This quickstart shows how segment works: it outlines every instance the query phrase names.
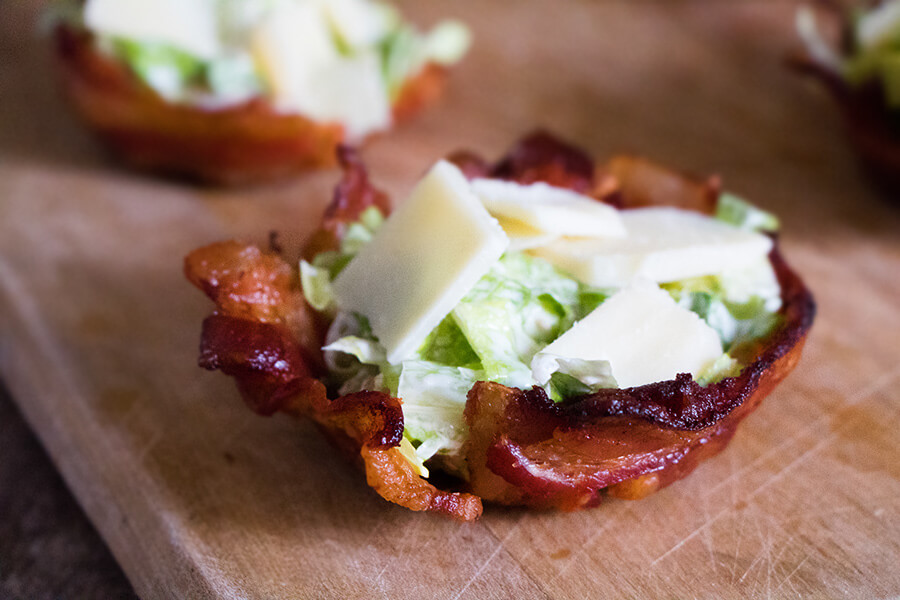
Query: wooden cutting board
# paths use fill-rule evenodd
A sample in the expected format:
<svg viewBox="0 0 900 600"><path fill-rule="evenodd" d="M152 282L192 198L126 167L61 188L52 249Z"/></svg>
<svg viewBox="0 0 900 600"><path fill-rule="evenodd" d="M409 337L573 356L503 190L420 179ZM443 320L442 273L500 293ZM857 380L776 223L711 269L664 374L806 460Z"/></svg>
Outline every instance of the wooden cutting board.
<svg viewBox="0 0 900 600"><path fill-rule="evenodd" d="M259 418L245 409L229 379L195 367L199 326L211 305L181 277L181 257L195 246L234 236L262 243L274 228L292 248L313 228L338 176L334 171L253 189L207 190L132 174L108 162L56 97L45 42L32 34L38 2L4 3L0 32L0 372L65 478L143 598L608 598L887 597L900 594L900 206L867 186L845 145L836 113L825 95L786 71L781 60L792 44L793 2L703 2L554 1L408 3L408 12L424 24L449 11L469 21L478 41L439 108L365 150L375 180L401 198L426 166L453 148L469 147L494 156L536 124L551 128L601 155L628 149L701 173L720 172L729 188L783 215L785 252L813 288L821 309L799 368L741 428L729 449L684 480L640 502L611 501L591 512L560 514L488 508L480 522L464 525L390 506L366 487L363 476L342 463L312 428L285 418Z"/></svg>

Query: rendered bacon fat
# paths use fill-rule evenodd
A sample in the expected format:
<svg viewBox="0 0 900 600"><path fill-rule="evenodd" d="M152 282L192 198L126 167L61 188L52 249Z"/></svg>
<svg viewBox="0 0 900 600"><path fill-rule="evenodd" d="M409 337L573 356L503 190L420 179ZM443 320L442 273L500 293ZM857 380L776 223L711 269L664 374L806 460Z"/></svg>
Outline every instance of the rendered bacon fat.
<svg viewBox="0 0 900 600"><path fill-rule="evenodd" d="M470 435L463 450L470 475L467 494L439 491L416 474L397 448L403 429L402 402L383 393L365 392L328 400L324 386L314 378L321 368L321 321L303 301L295 273L277 256L231 242L196 251L187 259L187 276L217 303L218 311L204 326L201 365L233 374L246 401L257 410L267 414L278 410L312 418L339 447L350 448L364 459L368 483L385 498L409 508L444 513L467 521L481 513L480 498L502 504L573 510L597 505L604 493L623 498L640 498L685 476L701 462L725 448L737 426L796 364L815 310L811 295L774 249L770 258L782 288L781 327L757 347L741 349L741 357L747 365L739 375L702 388L685 374L673 380L627 389L612 389L554 404L541 389L521 390L481 381L470 390L464 414ZM716 184L686 177L642 159L622 157L596 169L581 151L540 132L523 139L506 158L493 165L470 152L451 156L468 177L494 176L517 181L541 181L586 192L600 201L625 205L653 203L712 213L716 205L708 200ZM345 226L369 206L386 207L386 197L373 188L354 153L342 153L345 174L320 229L304 250L305 256L336 247ZM673 185L647 185L647 181L670 181Z"/></svg>

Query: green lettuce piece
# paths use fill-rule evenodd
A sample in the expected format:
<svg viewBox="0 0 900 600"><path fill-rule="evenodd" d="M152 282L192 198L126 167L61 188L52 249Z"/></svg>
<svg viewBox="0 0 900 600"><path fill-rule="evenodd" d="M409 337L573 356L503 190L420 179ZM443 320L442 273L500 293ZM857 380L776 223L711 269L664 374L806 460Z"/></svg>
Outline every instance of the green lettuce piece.
<svg viewBox="0 0 900 600"><path fill-rule="evenodd" d="M743 367L740 362L729 355L725 353L714 362L697 375L696 381L703 386L709 385L717 382L727 377L737 376Z"/></svg>
<svg viewBox="0 0 900 600"><path fill-rule="evenodd" d="M508 253L483 277L454 309L451 314L477 356L488 379L519 387L528 387L533 384L528 365L534 354L570 327L581 315L580 304L584 287L575 280L563 274L547 262L518 253Z"/></svg>
<svg viewBox="0 0 900 600"><path fill-rule="evenodd" d="M408 25L400 25L385 40L382 47L382 63L383 75L391 101L395 100L399 94L404 84L410 76L418 71L424 66L426 59L419 34L414 28Z"/></svg>
<svg viewBox="0 0 900 600"><path fill-rule="evenodd" d="M781 308L780 288L770 262L764 258L757 263L748 267L724 272L718 276L699 277L662 285L681 306L696 313L717 331L726 351L738 345L767 337L782 320L777 311Z"/></svg>
<svg viewBox="0 0 900 600"><path fill-rule="evenodd" d="M140 42L117 37L112 43L115 51L138 77L161 96L169 100L177 100L182 98L189 86L197 82L204 73L204 63L193 55L167 44L150 42Z"/></svg>
<svg viewBox="0 0 900 600"><path fill-rule="evenodd" d="M337 375L341 382L341 395L366 389L380 389L397 396L401 366L389 364L386 359L386 351L375 339L353 335L349 335L338 339L323 347L327 364L332 375ZM375 371L364 367L376 367ZM374 373L378 373L377 379L373 377ZM356 384L366 384L365 388Z"/></svg>
<svg viewBox="0 0 900 600"><path fill-rule="evenodd" d="M777 217L732 194L725 192L720 195L716 211L716 218L744 230L767 232L774 232L778 231L780 224Z"/></svg>
<svg viewBox="0 0 900 600"><path fill-rule="evenodd" d="M851 86L862 86L873 81L881 81L887 107L895 109L900 108L900 2L884 2L871 9L857 9L853 16L853 49L842 65L842 75Z"/></svg>
<svg viewBox="0 0 900 600"><path fill-rule="evenodd" d="M440 23L426 35L419 33L413 26L404 24L398 22L390 33L385 37L381 48L383 76L392 100L396 99L406 81L417 73L429 62L447 66L460 61L471 45L471 34L467 26L457 20L448 20Z"/></svg>
<svg viewBox="0 0 900 600"><path fill-rule="evenodd" d="M612 374L609 362L605 360L590 360L553 356L543 356L539 353L535 360L552 360L555 364L551 368L555 370L550 378L550 396L555 400L560 400L571 397L592 393L604 388L614 388L619 386Z"/></svg>
<svg viewBox="0 0 900 600"><path fill-rule="evenodd" d="M364 210L357 221L349 224L339 250L322 252L316 255L310 263L301 260L300 267L301 282L304 295L311 306L320 311L328 311L334 309L334 300L331 282L359 251L364 246L369 243L384 221L384 216L377 207L371 206Z"/></svg>
<svg viewBox="0 0 900 600"><path fill-rule="evenodd" d="M311 264L316 268L328 270L332 281L355 256L361 248L371 240L384 221L384 214L376 207L370 206L361 213L359 220L348 225L339 250L321 252L314 257Z"/></svg>
<svg viewBox="0 0 900 600"><path fill-rule="evenodd" d="M355 256L359 251L363 247L371 241L378 230L384 222L384 216L380 210L374 206L370 206L363 211L357 221L349 224L341 241L341 253L347 255Z"/></svg>
<svg viewBox="0 0 900 600"><path fill-rule="evenodd" d="M334 297L331 282L331 277L330 273L327 269L316 267L305 261L301 260L300 265L300 271L301 287L304 297L311 306L318 311L323 312L331 311L334 307Z"/></svg>
<svg viewBox="0 0 900 600"><path fill-rule="evenodd" d="M452 367L428 361L409 360L402 363L397 393L403 403L405 434L412 440L418 442L417 453L423 461L437 454L453 455L460 453L468 432L463 413L468 392L476 382L485 378L482 372L461 367Z"/></svg>
<svg viewBox="0 0 900 600"><path fill-rule="evenodd" d="M323 347L323 351L329 352L340 352L351 356L357 359L360 363L378 366L386 364L386 351L377 341L356 336L345 336Z"/></svg>
<svg viewBox="0 0 900 600"><path fill-rule="evenodd" d="M452 316L448 316L431 332L419 350L418 355L422 360L454 367L466 367L474 369L482 369L479 357L474 351L468 340Z"/></svg>

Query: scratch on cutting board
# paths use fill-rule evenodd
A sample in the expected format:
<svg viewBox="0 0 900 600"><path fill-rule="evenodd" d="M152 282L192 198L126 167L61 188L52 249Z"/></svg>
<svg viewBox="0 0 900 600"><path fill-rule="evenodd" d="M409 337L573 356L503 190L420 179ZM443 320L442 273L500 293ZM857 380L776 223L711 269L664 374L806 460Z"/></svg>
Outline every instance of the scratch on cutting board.
<svg viewBox="0 0 900 600"><path fill-rule="evenodd" d="M833 434L821 439L811 447L785 465L746 496L745 500L751 500L770 485L783 477L795 467L807 460L833 439ZM852 406L862 401L892 383L900 374L900 367L877 379L874 383L853 396L844 406ZM730 506L717 513L712 519L702 524L651 563L651 568L676 551L717 521L725 514L731 512L734 507ZM766 453L715 486L714 491L734 479L738 477L758 463L775 453L782 452L785 447L795 442L796 435ZM824 415L803 430L800 436L820 426L822 422L828 419L831 415Z"/></svg>
<svg viewBox="0 0 900 600"><path fill-rule="evenodd" d="M794 435L758 457L751 462L721 481L712 488L711 492L714 492L735 479L741 477L744 473L772 456L780 453L798 438L821 427L824 422L831 418L831 414L824 414ZM900 376L900 367L886 373L879 377L869 385L852 396L841 406L845 408L857 404L890 385L896 379Z"/></svg>
<svg viewBox="0 0 900 600"><path fill-rule="evenodd" d="M809 559L809 554L803 558L793 570L783 579L775 589L774 592L778 592L784 584L788 582L799 570ZM793 584L791 584L791 588L793 589Z"/></svg>
<svg viewBox="0 0 900 600"><path fill-rule="evenodd" d="M713 548L713 544L708 530L702 537L703 544L707 551L709 558L711 569L715 571L717 569L718 565ZM709 502L708 497L703 497L702 501L702 506L704 521L708 521L710 517Z"/></svg>
<svg viewBox="0 0 900 600"><path fill-rule="evenodd" d="M453 598L452 600L458 600L462 595L480 575L505 546L507 541L520 529L523 520L520 517L513 526L502 539L497 538L491 530L486 528L487 532L497 540L497 546L485 561ZM549 598L543 586L528 570L519 560L511 556L513 560L531 582L544 593L545 597Z"/></svg>
<svg viewBox="0 0 900 600"><path fill-rule="evenodd" d="M730 511L730 507L721 511L714 517L693 530L690 534L683 538L668 550L651 562L649 566L651 569L657 564L676 551L716 521L724 513Z"/></svg>
<svg viewBox="0 0 900 600"><path fill-rule="evenodd" d="M453 598L452 600L458 600L462 595L481 574L503 548L503 544L498 539L496 548L460 590Z"/></svg>

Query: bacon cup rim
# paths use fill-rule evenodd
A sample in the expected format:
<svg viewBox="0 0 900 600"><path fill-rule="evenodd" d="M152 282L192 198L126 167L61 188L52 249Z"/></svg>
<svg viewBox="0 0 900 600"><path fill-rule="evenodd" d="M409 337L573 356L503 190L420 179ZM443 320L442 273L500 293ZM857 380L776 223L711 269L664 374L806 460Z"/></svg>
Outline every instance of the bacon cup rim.
<svg viewBox="0 0 900 600"><path fill-rule="evenodd" d="M313 420L334 444L363 464L369 485L385 499L414 510L437 512L466 522L479 517L483 501L543 509L575 510L595 506L606 496L638 500L688 475L698 464L723 450L739 425L796 365L816 311L811 292L783 259L776 240L769 257L782 289L781 325L758 345L745 350L751 358L739 374L702 387L686 375L634 388L606 390L554 403L541 388L521 390L482 380L468 392L464 415L470 433L463 450L470 478L452 490L442 490L420 476L402 451L404 421L401 400L380 391L329 397L325 385L317 379L323 372L321 349L328 322L304 300L296 272L277 252L235 242L224 242L196 250L185 259L186 277L216 303L216 309L203 326L201 366L233 376L246 403L261 415L281 412ZM691 177L643 159L622 156L601 165L588 160L583 152L542 131L523 138L504 159L494 165L472 153L458 153L450 157L470 177L497 177L528 182L541 181L586 192L599 200L623 209L648 205L657 189L670 190L666 197L656 197L656 205L676 206L708 213L715 208L708 198L719 190L719 180ZM388 207L387 197L373 186L355 152L346 149L339 155L345 173L319 232L310 238L304 256L335 247L343 233L343 225L355 220L370 206Z"/></svg>

